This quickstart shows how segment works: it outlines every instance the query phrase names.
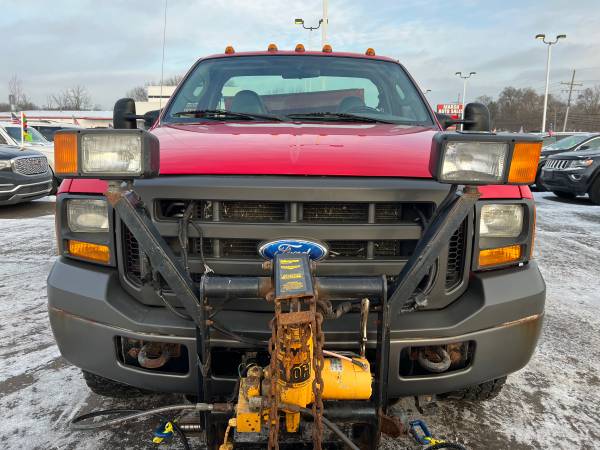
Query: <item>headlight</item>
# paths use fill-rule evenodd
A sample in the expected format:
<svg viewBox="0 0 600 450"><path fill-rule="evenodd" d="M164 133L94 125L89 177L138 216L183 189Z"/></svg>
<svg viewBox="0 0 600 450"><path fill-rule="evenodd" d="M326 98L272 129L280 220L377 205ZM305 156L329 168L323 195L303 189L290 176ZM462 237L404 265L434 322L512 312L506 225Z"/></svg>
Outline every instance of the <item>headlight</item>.
<svg viewBox="0 0 600 450"><path fill-rule="evenodd" d="M56 132L54 152L56 175L62 178L98 178L106 180L129 180L137 178L145 178L157 176L159 171L159 142L155 136L143 130L134 129L104 130L68 130Z"/></svg>
<svg viewBox="0 0 600 450"><path fill-rule="evenodd" d="M141 136L138 134L91 134L83 135L81 139L81 171L86 174L95 173L125 173L135 175L139 175L141 170Z"/></svg>
<svg viewBox="0 0 600 450"><path fill-rule="evenodd" d="M9 160L0 160L0 170L7 169L11 168L11 161Z"/></svg>
<svg viewBox="0 0 600 450"><path fill-rule="evenodd" d="M588 167L593 164L594 161L592 159L588 159L586 160L573 160L570 165L570 168L581 168Z"/></svg>
<svg viewBox="0 0 600 450"><path fill-rule="evenodd" d="M503 184L531 184L535 181L542 142L537 138L525 135L482 133L457 133L441 132L434 135L429 167L432 175L438 182L453 184L476 185Z"/></svg>
<svg viewBox="0 0 600 450"><path fill-rule="evenodd" d="M108 203L104 200L72 199L67 202L67 222L69 229L73 232L86 232L90 233L103 232L108 232L109 226L107 204Z"/></svg>
<svg viewBox="0 0 600 450"><path fill-rule="evenodd" d="M523 221L524 213L522 205L499 204L486 204L481 208L479 232L481 237L518 237L521 233L523 229Z"/></svg>
<svg viewBox="0 0 600 450"><path fill-rule="evenodd" d="M506 161L509 148L508 143L486 142L449 142L446 147L440 174L443 179L449 181L461 181L469 179L476 183L485 182L494 184L501 183L504 177Z"/></svg>

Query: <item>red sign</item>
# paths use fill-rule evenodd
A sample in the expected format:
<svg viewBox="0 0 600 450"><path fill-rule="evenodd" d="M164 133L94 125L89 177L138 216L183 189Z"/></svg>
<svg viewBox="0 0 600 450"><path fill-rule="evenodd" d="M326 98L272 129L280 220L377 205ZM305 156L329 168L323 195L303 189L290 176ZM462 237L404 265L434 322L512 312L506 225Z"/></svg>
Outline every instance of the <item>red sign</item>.
<svg viewBox="0 0 600 450"><path fill-rule="evenodd" d="M455 103L449 103L445 104L437 104L437 112L451 116L452 119L459 119L462 117L463 109L463 104Z"/></svg>

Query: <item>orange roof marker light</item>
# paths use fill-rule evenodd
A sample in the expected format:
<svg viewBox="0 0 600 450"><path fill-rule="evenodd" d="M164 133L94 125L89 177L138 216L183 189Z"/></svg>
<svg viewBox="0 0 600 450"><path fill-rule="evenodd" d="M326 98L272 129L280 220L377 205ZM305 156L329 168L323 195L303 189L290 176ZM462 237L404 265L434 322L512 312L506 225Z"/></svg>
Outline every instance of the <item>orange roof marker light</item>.
<svg viewBox="0 0 600 450"><path fill-rule="evenodd" d="M305 52L305 48L303 44L300 43L296 45L295 50L297 52Z"/></svg>
<svg viewBox="0 0 600 450"><path fill-rule="evenodd" d="M322 52L328 53L332 53L332 46L329 44L324 44L322 48Z"/></svg>
<svg viewBox="0 0 600 450"><path fill-rule="evenodd" d="M276 44L272 43L268 45L267 51L270 52L277 52L278 50L278 48Z"/></svg>
<svg viewBox="0 0 600 450"><path fill-rule="evenodd" d="M224 53L227 54L234 54L235 52L233 46L229 45L230 46L226 46Z"/></svg>
<svg viewBox="0 0 600 450"><path fill-rule="evenodd" d="M376 54L374 49L372 48L368 48L365 53L365 55L370 56L375 56Z"/></svg>

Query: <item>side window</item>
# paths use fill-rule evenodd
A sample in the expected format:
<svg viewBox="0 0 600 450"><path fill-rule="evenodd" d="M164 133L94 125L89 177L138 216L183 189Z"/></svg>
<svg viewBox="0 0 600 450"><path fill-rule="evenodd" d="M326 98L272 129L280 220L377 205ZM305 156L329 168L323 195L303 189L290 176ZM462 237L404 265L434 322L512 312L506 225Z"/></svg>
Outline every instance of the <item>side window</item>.
<svg viewBox="0 0 600 450"><path fill-rule="evenodd" d="M583 144L581 147L586 147L586 149L600 149L600 137L596 138L595 138Z"/></svg>

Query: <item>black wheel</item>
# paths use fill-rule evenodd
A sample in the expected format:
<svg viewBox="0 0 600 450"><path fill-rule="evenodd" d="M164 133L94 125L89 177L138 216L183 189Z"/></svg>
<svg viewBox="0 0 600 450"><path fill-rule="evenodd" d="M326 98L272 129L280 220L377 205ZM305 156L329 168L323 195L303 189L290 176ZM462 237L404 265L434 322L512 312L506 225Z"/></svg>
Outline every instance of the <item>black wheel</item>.
<svg viewBox="0 0 600 450"><path fill-rule="evenodd" d="M573 199L576 197L575 194L569 192L561 191L553 191L552 190L553 194L562 199Z"/></svg>
<svg viewBox="0 0 600 450"><path fill-rule="evenodd" d="M537 191L544 192L548 190L544 187L544 186L541 181L541 170L538 170L535 181L535 186Z"/></svg>
<svg viewBox="0 0 600 450"><path fill-rule="evenodd" d="M477 385L470 386L460 390L454 391L440 395L439 398L448 400L469 401L484 401L493 399L500 393L506 381L506 376Z"/></svg>
<svg viewBox="0 0 600 450"><path fill-rule="evenodd" d="M56 195L58 191L58 189L61 183L61 181L55 177L53 177L52 180L52 188L48 195Z"/></svg>
<svg viewBox="0 0 600 450"><path fill-rule="evenodd" d="M133 398L151 394L151 392L123 384L82 370L83 377L89 389L96 394L107 397L118 398Z"/></svg>
<svg viewBox="0 0 600 450"><path fill-rule="evenodd" d="M600 176L596 178L596 179L592 185L588 193L589 197L593 204L600 205Z"/></svg>

